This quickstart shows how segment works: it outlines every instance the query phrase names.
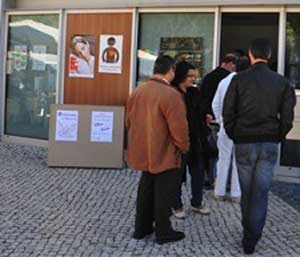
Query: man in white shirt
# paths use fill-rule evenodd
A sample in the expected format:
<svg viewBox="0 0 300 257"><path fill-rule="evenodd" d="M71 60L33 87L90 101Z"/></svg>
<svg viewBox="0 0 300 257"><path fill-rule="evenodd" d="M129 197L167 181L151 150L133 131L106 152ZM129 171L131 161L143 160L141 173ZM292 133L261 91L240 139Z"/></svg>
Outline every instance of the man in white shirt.
<svg viewBox="0 0 300 257"><path fill-rule="evenodd" d="M226 200L226 187L229 175L230 166L232 167L231 174L231 180L230 197L232 201L237 202L241 198L241 193L238 176L237 169L233 147L234 146L233 142L226 133L224 128L222 112L223 108L223 103L225 95L232 79L236 74L236 72L232 72L219 83L219 84L212 103L212 109L216 120L220 127L218 134L217 147L218 145L219 154L217 164L217 174L214 191L214 195L217 200ZM241 59L238 61L237 70L240 71L246 69L249 65L249 60L247 56L239 58Z"/></svg>

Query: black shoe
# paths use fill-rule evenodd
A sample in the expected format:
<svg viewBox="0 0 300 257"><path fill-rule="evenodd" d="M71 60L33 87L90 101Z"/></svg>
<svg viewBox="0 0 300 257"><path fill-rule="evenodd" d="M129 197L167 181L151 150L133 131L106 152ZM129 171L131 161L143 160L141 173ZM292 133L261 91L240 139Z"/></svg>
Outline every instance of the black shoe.
<svg viewBox="0 0 300 257"><path fill-rule="evenodd" d="M248 242L247 241L245 238L243 238L242 243L244 253L247 255L253 254L255 250L255 244L251 244Z"/></svg>
<svg viewBox="0 0 300 257"><path fill-rule="evenodd" d="M255 246L251 245L253 246L246 245L244 246L243 247L244 253L247 255L253 254L255 250Z"/></svg>
<svg viewBox="0 0 300 257"><path fill-rule="evenodd" d="M143 232L139 232L135 231L132 236L132 238L138 240L142 239L151 234L154 232L154 228L153 227L147 231Z"/></svg>
<svg viewBox="0 0 300 257"><path fill-rule="evenodd" d="M182 232L177 231L173 231L173 232L167 235L161 236L159 236L156 240L157 243L161 245L162 244L173 242L181 240L185 238L185 234Z"/></svg>
<svg viewBox="0 0 300 257"><path fill-rule="evenodd" d="M213 190L214 189L214 185L213 184L209 182L205 182L204 187L205 190Z"/></svg>

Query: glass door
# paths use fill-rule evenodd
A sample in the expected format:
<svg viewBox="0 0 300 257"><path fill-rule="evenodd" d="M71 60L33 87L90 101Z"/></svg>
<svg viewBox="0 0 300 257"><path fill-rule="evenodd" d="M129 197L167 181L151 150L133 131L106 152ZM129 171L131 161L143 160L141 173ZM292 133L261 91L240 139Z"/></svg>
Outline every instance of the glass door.
<svg viewBox="0 0 300 257"><path fill-rule="evenodd" d="M59 14L45 14L41 15L33 14L28 15L9 15L6 72L6 98L4 134L21 137L27 137L41 139L48 139L49 110L50 104L55 103L56 95L56 90L58 55L58 45L59 35L58 31L59 23Z"/></svg>
<svg viewBox="0 0 300 257"><path fill-rule="evenodd" d="M270 67L275 71L277 71L277 65L278 45L279 13L250 13L244 12L242 13L223 13L222 16L221 30L220 51L220 59L222 59L226 53L236 51L243 55L247 55L249 46L251 41L257 37L266 37L272 42L273 46L272 53L272 57L269 63Z"/></svg>

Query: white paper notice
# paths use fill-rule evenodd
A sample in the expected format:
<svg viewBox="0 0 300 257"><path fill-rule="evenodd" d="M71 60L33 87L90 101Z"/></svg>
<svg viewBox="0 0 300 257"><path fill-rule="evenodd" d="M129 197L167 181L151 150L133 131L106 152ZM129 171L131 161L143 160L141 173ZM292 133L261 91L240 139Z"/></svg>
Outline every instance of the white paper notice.
<svg viewBox="0 0 300 257"><path fill-rule="evenodd" d="M25 45L15 45L14 48L14 69L18 71L25 70L26 70L27 64L27 46Z"/></svg>
<svg viewBox="0 0 300 257"><path fill-rule="evenodd" d="M92 112L91 127L91 134L90 141L93 142L106 142L111 143L113 138L113 121L114 113L112 112L103 112L94 111Z"/></svg>
<svg viewBox="0 0 300 257"><path fill-rule="evenodd" d="M46 56L47 47L44 45L33 45L33 50L31 54L32 62L32 70L41 71L45 71L46 69Z"/></svg>
<svg viewBox="0 0 300 257"><path fill-rule="evenodd" d="M112 73L121 74L122 72L122 62L123 40L123 36L121 35L101 35L100 38L99 62L98 72L102 73Z"/></svg>
<svg viewBox="0 0 300 257"><path fill-rule="evenodd" d="M77 141L78 129L78 115L79 117L78 111L57 110L56 115L56 131L55 140L58 141Z"/></svg>

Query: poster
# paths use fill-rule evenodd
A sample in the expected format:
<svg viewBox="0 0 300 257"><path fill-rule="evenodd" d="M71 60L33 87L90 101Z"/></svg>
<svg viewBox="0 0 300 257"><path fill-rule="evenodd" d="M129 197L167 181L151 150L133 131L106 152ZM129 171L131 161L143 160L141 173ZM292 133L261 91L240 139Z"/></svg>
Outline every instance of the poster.
<svg viewBox="0 0 300 257"><path fill-rule="evenodd" d="M57 110L56 115L56 129L55 140L58 141L70 141L74 142L77 141L78 129L78 120L79 116L78 111L61 110Z"/></svg>
<svg viewBox="0 0 300 257"><path fill-rule="evenodd" d="M103 142L112 143L113 137L113 123L114 113L112 112L105 112L94 111L92 112L91 127L91 134L90 141L93 142Z"/></svg>
<svg viewBox="0 0 300 257"><path fill-rule="evenodd" d="M110 73L121 74L122 72L122 59L123 39L123 35L101 35L100 38L99 60L99 64L98 71L101 73Z"/></svg>
<svg viewBox="0 0 300 257"><path fill-rule="evenodd" d="M31 54L32 64L32 70L39 71L45 71L46 69L46 56L47 46L45 45L33 45L33 49Z"/></svg>
<svg viewBox="0 0 300 257"><path fill-rule="evenodd" d="M160 40L160 49L159 54L162 55L164 54L169 55L174 58L178 61L186 61L191 63L198 70L199 76L198 80L202 77L203 69L203 39L200 37L161 37Z"/></svg>
<svg viewBox="0 0 300 257"><path fill-rule="evenodd" d="M25 45L15 45L14 48L14 52L13 56L14 62L14 69L18 71L25 70L26 70L27 66L27 46Z"/></svg>
<svg viewBox="0 0 300 257"><path fill-rule="evenodd" d="M95 36L91 35L72 35L70 44L69 67L69 77L84 78L94 78L95 53Z"/></svg>

